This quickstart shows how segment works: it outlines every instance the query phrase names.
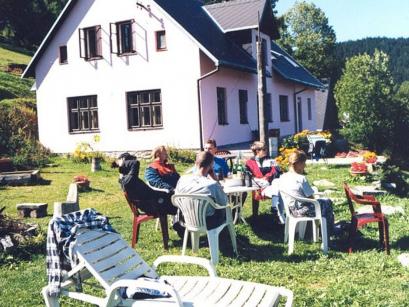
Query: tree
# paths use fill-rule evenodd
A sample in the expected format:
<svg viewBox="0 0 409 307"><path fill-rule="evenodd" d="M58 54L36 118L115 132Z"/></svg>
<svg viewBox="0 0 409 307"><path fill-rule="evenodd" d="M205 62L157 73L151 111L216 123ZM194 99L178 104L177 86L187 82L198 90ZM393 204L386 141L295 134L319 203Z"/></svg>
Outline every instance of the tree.
<svg viewBox="0 0 409 307"><path fill-rule="evenodd" d="M23 47L30 48L34 48L39 45L54 21L67 1L68 0L0 0L0 31L16 44Z"/></svg>
<svg viewBox="0 0 409 307"><path fill-rule="evenodd" d="M375 49L373 56L365 54L353 57L347 60L343 74L335 87L335 97L338 108L339 119L343 127L341 131L351 142L358 143L377 152L383 152L384 150L393 148L393 139L395 126L394 122L398 108L396 101L393 98L393 80L390 72L388 68L389 60L388 55Z"/></svg>
<svg viewBox="0 0 409 307"><path fill-rule="evenodd" d="M409 131L409 81L404 81L399 87L397 92L394 97L395 114L393 141L394 146L392 149L393 158L397 163L398 165L405 166L405 168L409 168L409 163L408 159L409 153L409 144L407 140L407 131Z"/></svg>
<svg viewBox="0 0 409 307"><path fill-rule="evenodd" d="M284 24L280 33L281 37L278 43L298 61L317 77L324 78L329 76L333 64L333 60L336 38L335 32L329 24L324 12L312 3L302 1L296 3L287 13L283 15Z"/></svg>

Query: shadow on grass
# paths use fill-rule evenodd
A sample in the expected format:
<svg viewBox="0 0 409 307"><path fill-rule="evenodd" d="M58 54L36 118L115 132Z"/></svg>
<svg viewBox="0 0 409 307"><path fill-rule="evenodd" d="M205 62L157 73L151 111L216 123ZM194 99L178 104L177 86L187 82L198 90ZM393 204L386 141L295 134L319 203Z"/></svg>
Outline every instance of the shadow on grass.
<svg viewBox="0 0 409 307"><path fill-rule="evenodd" d="M409 236L403 236L396 241L391 244L391 249L394 248L394 249L409 250Z"/></svg>
<svg viewBox="0 0 409 307"><path fill-rule="evenodd" d="M52 181L53 180L50 180L41 178L36 181L36 185L50 185Z"/></svg>
<svg viewBox="0 0 409 307"><path fill-rule="evenodd" d="M253 232L258 238L268 241L274 242L278 242L282 243L284 236L284 225L279 224L277 220L273 216L272 214L261 214L256 217L252 216L247 219L247 221Z"/></svg>
<svg viewBox="0 0 409 307"><path fill-rule="evenodd" d="M97 192L100 193L105 192L105 190L95 188L91 187L87 188L83 188L78 192L83 193Z"/></svg>

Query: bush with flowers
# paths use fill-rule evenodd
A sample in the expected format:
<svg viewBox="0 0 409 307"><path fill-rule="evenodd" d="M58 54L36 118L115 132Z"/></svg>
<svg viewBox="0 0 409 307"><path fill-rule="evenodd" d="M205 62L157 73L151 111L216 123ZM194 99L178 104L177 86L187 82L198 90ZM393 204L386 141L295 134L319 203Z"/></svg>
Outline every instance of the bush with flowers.
<svg viewBox="0 0 409 307"><path fill-rule="evenodd" d="M363 154L362 158L363 156L363 161L367 163L375 163L377 160L377 156L375 152L367 151Z"/></svg>
<svg viewBox="0 0 409 307"><path fill-rule="evenodd" d="M288 159L290 154L299 149L295 148L288 148L282 147L278 150L280 151L280 155L275 159L276 163L278 164L282 171L287 171L288 169L289 163Z"/></svg>
<svg viewBox="0 0 409 307"><path fill-rule="evenodd" d="M366 174L368 170L367 169L367 165L365 163L361 162L354 162L351 164L351 168L350 170L351 174Z"/></svg>
<svg viewBox="0 0 409 307"><path fill-rule="evenodd" d="M331 142L332 134L328 131L319 131L303 130L303 131L287 137L282 140L282 146L279 150L279 155L276 159L277 164L281 167L284 171L288 169L288 158L290 154L296 150L300 150L307 151L309 146L307 135L321 135L327 142Z"/></svg>
<svg viewBox="0 0 409 307"><path fill-rule="evenodd" d="M103 160L105 159L105 155L101 152L97 150L95 150L96 145L100 140L100 136L98 135L94 135L92 145L88 142L82 142L78 143L72 155L72 159L74 162L81 163L87 163L91 162L92 158L98 158Z"/></svg>
<svg viewBox="0 0 409 307"><path fill-rule="evenodd" d="M323 131L319 130L315 130L313 131L305 129L306 130L304 130L293 135L287 137L283 139L282 144L283 147L288 148L296 148L301 149L308 148L309 143L308 139L308 135L319 135L323 137L327 142L331 142L332 135L331 132L325 130Z"/></svg>

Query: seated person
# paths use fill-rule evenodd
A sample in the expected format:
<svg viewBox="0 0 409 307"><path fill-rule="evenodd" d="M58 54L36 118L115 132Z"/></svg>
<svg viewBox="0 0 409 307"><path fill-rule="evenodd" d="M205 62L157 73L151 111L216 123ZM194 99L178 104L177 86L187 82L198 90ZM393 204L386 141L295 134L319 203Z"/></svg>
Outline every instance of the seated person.
<svg viewBox="0 0 409 307"><path fill-rule="evenodd" d="M165 146L158 146L152 151L152 155L155 160L145 169L145 179L151 186L163 189L168 189L172 193L180 177L175 168L173 164L168 164L168 155Z"/></svg>
<svg viewBox="0 0 409 307"><path fill-rule="evenodd" d="M118 159L110 166L119 168L120 176L120 184L123 191L127 192L128 196L131 200L139 200L138 208L147 214L156 216L164 214L169 214L174 215L177 211L176 207L173 206L169 200L169 195L166 193L155 191L152 189L138 177L139 171L139 161L130 158L130 155L126 153L119 156Z"/></svg>
<svg viewBox="0 0 409 307"><path fill-rule="evenodd" d="M175 190L177 194L203 194L209 196L219 205L226 206L228 201L227 196L223 191L219 183L208 177L209 172L213 169L214 157L210 152L203 151L198 153L195 164L196 168L194 175L185 175L180 178ZM206 220L208 229L213 229L219 226L225 222L226 218L225 214L226 214L225 210L216 210L212 207L208 205L206 214L207 218Z"/></svg>
<svg viewBox="0 0 409 307"><path fill-rule="evenodd" d="M308 182L304 174L307 157L305 153L297 150L289 155L289 171L280 176L279 184L280 190L295 196L307 198L313 198L314 191ZM322 217L326 218L328 238L333 234L334 226L334 217L332 205L332 200L322 198L317 200L320 204ZM315 216L315 208L313 204L309 203L301 204L295 203L292 197L289 201L290 205L289 209L294 216ZM283 193L282 198L286 197Z"/></svg>
<svg viewBox="0 0 409 307"><path fill-rule="evenodd" d="M275 165L275 161L268 156L266 147L264 142L256 141L252 144L251 149L253 151L254 157L246 161L246 167L252 174L254 178L257 178L256 182L263 187L270 185L273 179L278 177L280 172L279 168Z"/></svg>
<svg viewBox="0 0 409 307"><path fill-rule="evenodd" d="M229 171L230 171L226 161L223 158L217 157L215 155L217 151L216 141L213 139L208 139L204 147L204 150L210 152L214 157L214 164L213 169L209 174L213 179L217 180L219 178L216 178L215 174L219 174L222 173L224 179L228 176Z"/></svg>

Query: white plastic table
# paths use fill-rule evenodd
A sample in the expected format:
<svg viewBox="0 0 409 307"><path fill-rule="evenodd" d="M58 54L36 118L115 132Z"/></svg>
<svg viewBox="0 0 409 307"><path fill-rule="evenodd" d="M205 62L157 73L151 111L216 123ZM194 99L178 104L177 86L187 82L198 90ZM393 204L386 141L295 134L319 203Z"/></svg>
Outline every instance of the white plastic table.
<svg viewBox="0 0 409 307"><path fill-rule="evenodd" d="M227 195L229 199L229 203L231 204L232 208L232 209L236 209L233 221L235 223L240 220L245 224L247 224L247 223L242 215L243 203L243 194L246 192L250 192L258 190L260 188L257 186L248 187L246 186L223 186L223 182L222 181L223 190Z"/></svg>

